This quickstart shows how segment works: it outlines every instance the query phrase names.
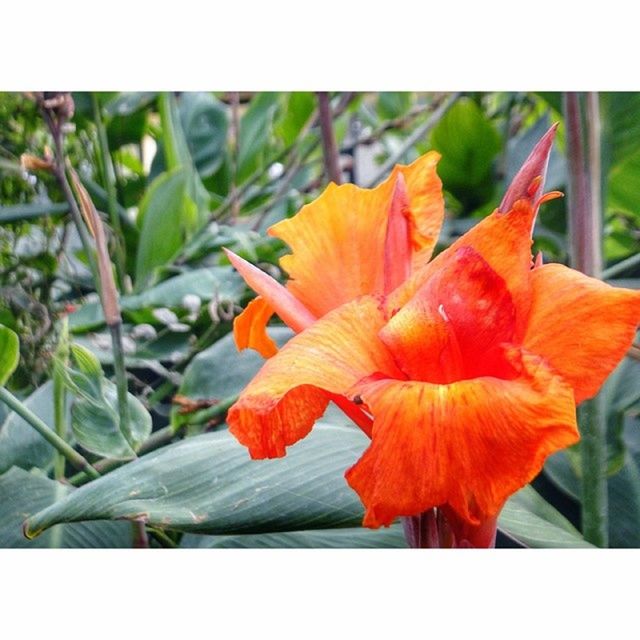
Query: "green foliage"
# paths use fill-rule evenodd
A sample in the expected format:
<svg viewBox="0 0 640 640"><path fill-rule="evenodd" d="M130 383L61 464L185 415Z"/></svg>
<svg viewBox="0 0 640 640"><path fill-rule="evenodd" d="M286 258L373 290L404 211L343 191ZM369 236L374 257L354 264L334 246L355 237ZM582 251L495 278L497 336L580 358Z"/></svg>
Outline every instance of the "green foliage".
<svg viewBox="0 0 640 640"><path fill-rule="evenodd" d="M431 146L443 155L437 168L445 189L450 192L465 206L465 211L472 211L486 203L492 197L495 186L493 175L493 163L501 149L502 143L499 135L494 126L475 101L469 98L462 98L456 102L440 121L431 133Z"/></svg>
<svg viewBox="0 0 640 640"><path fill-rule="evenodd" d="M71 407L71 426L77 443L85 450L101 456L117 459L134 458L137 450L150 434L152 426L151 416L138 399L130 393L127 396L129 415L129 429L127 434L123 430L119 413L116 385L107 379L104 375L99 361L91 351L77 344L71 344L71 352L77 368L70 367L58 360L54 365L61 370L65 384L75 397Z"/></svg>
<svg viewBox="0 0 640 640"><path fill-rule="evenodd" d="M4 386L17 367L19 362L19 339L15 332L0 324L0 386Z"/></svg>

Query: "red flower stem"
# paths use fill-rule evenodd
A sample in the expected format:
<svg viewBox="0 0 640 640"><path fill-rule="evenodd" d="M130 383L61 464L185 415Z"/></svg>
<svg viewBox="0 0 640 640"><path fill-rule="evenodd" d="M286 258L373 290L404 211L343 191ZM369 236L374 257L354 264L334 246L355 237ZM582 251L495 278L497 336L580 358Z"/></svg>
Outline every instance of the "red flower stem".
<svg viewBox="0 0 640 640"><path fill-rule="evenodd" d="M569 175L569 195L568 204L570 247L573 266L587 275L600 277L602 270L600 193L601 184L600 165L600 124L597 94L588 94L588 140L589 144L588 165L584 147L584 139L579 97L578 93L564 93L565 118L567 129L567 152ZM582 474L581 482L582 532L585 540L597 546L606 547L608 543L608 514L606 429L600 396L582 404L578 411L581 440L580 446Z"/></svg>
<svg viewBox="0 0 640 640"><path fill-rule="evenodd" d="M325 169L329 180L339 185L342 183L338 152L333 127L332 113L330 103L329 94L326 92L317 92L319 116L324 156Z"/></svg>

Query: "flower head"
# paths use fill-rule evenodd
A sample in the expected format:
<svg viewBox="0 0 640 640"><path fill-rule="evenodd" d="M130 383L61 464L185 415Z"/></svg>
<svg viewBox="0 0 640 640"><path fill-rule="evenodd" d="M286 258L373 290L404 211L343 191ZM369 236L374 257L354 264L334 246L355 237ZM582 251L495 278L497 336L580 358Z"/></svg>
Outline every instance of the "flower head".
<svg viewBox="0 0 640 640"><path fill-rule="evenodd" d="M495 519L507 498L538 474L548 455L578 441L575 404L594 395L630 346L640 315L640 292L613 288L561 265L532 263L531 237L538 206L544 199L542 185L554 128L540 142L506 193L500 208L429 262L444 215L436 154L430 153L406 167L396 167L389 179L374 190L332 185L296 216L272 227L270 233L286 241L293 252L281 261L290 278L286 288L230 253L231 260L260 295L235 322L238 346L253 346L270 358L230 410L228 418L231 431L255 458L283 456L288 446L305 437L333 399L373 438L369 447L346 474L347 482L359 495L366 509L364 525L374 527L390 524L397 516L415 516L438 506L464 527L481 527ZM268 340L264 327L273 311L299 333L279 352Z"/></svg>

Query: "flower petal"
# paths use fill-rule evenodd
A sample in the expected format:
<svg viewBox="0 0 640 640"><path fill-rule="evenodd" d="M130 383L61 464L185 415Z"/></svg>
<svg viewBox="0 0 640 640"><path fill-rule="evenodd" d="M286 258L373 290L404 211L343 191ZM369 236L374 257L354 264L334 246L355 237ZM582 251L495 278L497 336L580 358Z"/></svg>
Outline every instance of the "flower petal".
<svg viewBox="0 0 640 640"><path fill-rule="evenodd" d="M448 505L465 521L476 524L497 514L508 496L526 484L539 472L546 457L552 453L576 442L578 438L572 389L537 357L512 349L509 356L520 369L519 377L509 381L488 377L442 385L411 381L386 380L360 383L352 391L360 394L374 416L372 443L361 458L347 473L347 481L359 495L366 508L364 526L376 527L389 524L398 516L416 515L436 506Z"/></svg>
<svg viewBox="0 0 640 640"><path fill-rule="evenodd" d="M222 248L234 267L242 276L247 284L267 301L273 309L288 326L298 333L315 322L316 318L299 300L295 298L288 289L266 273L226 248Z"/></svg>
<svg viewBox="0 0 640 640"><path fill-rule="evenodd" d="M331 394L343 395L362 378L379 372L387 377L403 377L383 343L377 337L377 333L384 323L384 317L378 300L367 297L342 306L319 320L309 328L293 338L274 356L268 360L228 413L228 422L231 431L241 443L248 447L252 457L257 458L284 456L285 448L307 435L314 423L324 412ZM354 409L360 408L352 403Z"/></svg>
<svg viewBox="0 0 640 640"><path fill-rule="evenodd" d="M381 338L392 352L402 369L411 379L442 384L485 375L494 375L498 377L511 377L512 369L504 359L501 343L508 343L513 340L515 328L515 308L505 282L472 247L458 248L419 290L416 294L389 322L380 332Z"/></svg>
<svg viewBox="0 0 640 640"><path fill-rule="evenodd" d="M455 260L456 252L461 248L470 247L478 253L498 276L504 280L516 308L516 335L522 336L530 304L531 289L530 280L530 272L532 264L531 245L531 229L535 219L535 208L528 200L518 200L507 214L496 211L485 218L424 267L417 271L389 297L389 309L397 309L403 306L412 298L420 287L451 260Z"/></svg>
<svg viewBox="0 0 640 640"><path fill-rule="evenodd" d="M609 374L624 356L632 343L640 317L640 291L611 287L605 283L559 264L548 264L533 270L531 274L533 297L530 317L523 343L525 348L541 356L566 380L574 387L576 404L595 395Z"/></svg>
<svg viewBox="0 0 640 640"><path fill-rule="evenodd" d="M234 319L233 326L234 339L238 351L248 348L254 349L265 358L269 358L279 351L276 343L267 333L266 326L274 311L270 305L260 295L251 300L244 310Z"/></svg>
<svg viewBox="0 0 640 640"><path fill-rule="evenodd" d="M434 246L442 223L444 212L441 184L435 170L439 155L432 152L420 158L410 165L396 167L387 180L374 189L363 189L350 184L338 186L331 184L318 199L307 205L293 218L280 222L269 229L269 234L278 237L288 244L292 253L281 258L281 266L291 276L287 288L314 314L319 317L330 310L361 295L382 293L384 284L384 248L388 217L397 174L401 172L405 179L410 208L411 238L414 249L414 260L427 261Z"/></svg>

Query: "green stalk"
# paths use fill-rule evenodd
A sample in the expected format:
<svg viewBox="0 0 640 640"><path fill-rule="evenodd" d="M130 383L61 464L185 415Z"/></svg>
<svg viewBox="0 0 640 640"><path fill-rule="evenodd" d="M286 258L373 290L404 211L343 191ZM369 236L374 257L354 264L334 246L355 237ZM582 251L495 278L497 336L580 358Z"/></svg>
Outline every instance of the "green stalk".
<svg viewBox="0 0 640 640"><path fill-rule="evenodd" d="M600 121L597 94L587 94L588 124L587 134L588 144L588 158L585 152L584 129L581 116L579 95L575 93L564 93L565 118L567 129L567 149L569 172L569 228L573 266L584 273L597 278L602 276L601 217ZM600 396L583 403L578 411L581 440L580 444L582 476L581 480L582 532L585 540L599 547L606 547L608 543L608 513L606 432L605 415Z"/></svg>
<svg viewBox="0 0 640 640"><path fill-rule="evenodd" d="M164 151L167 169L170 171L181 166L177 137L172 116L171 93L164 92L159 95L158 102L159 110L163 135Z"/></svg>
<svg viewBox="0 0 640 640"><path fill-rule="evenodd" d="M124 239L118 210L115 180L115 173L108 145L108 139L98 99L94 91L91 95L95 120L98 136L104 183L107 194L107 202L109 217L115 238L115 248L114 255L117 278L120 291L125 292L126 275L124 249Z"/></svg>
<svg viewBox="0 0 640 640"><path fill-rule="evenodd" d="M21 417L29 424L58 451L75 467L79 469L92 479L96 479L101 476L96 469L79 453L76 451L27 407L4 387L0 387L0 400Z"/></svg>
<svg viewBox="0 0 640 640"><path fill-rule="evenodd" d="M64 317L61 323L61 328L60 335L54 358L53 377L54 423L55 433L64 440L68 431L68 426L66 420L66 404L67 398L63 370L60 368L68 363L69 353L68 319ZM54 478L62 481L65 477L65 456L57 450L54 462Z"/></svg>

